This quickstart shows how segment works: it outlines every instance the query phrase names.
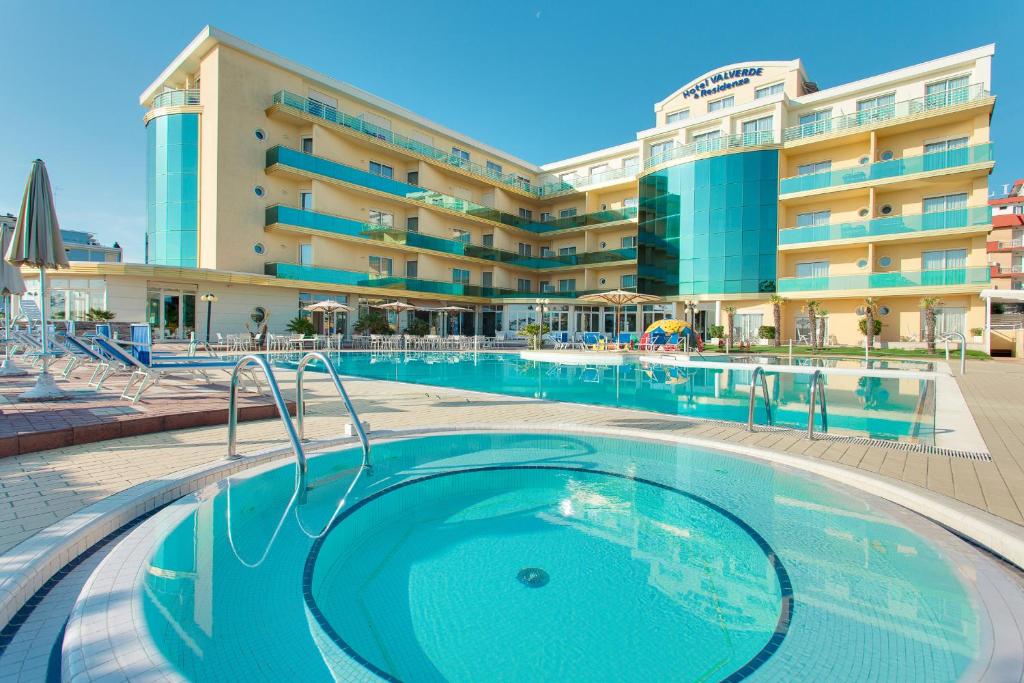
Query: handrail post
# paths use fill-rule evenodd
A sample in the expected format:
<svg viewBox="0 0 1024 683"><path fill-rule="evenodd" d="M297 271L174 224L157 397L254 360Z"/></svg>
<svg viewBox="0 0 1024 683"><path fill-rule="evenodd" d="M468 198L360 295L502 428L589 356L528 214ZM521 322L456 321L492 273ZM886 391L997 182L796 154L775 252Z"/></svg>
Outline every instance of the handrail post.
<svg viewBox="0 0 1024 683"><path fill-rule="evenodd" d="M811 388L810 399L808 409L808 424L807 433L808 439L814 440L814 410L817 403L820 407L820 414L822 425L822 432L826 434L828 430L827 411L827 406L824 379L824 375L820 369L813 372L811 378Z"/></svg>
<svg viewBox="0 0 1024 683"><path fill-rule="evenodd" d="M963 375L966 371L966 338L964 334L959 332L951 332L944 335L943 340L945 343L945 353L947 362L950 358L950 352L949 343L952 337L959 337L960 343L960 374Z"/></svg>
<svg viewBox="0 0 1024 683"><path fill-rule="evenodd" d="M751 379L748 402L748 420L747 427L748 431L754 431L755 401L756 390L759 378L762 391L762 398L765 406L766 414L766 424L771 425L772 421L772 412L766 376L763 366L759 366L754 369Z"/></svg>
<svg viewBox="0 0 1024 683"><path fill-rule="evenodd" d="M266 375L273 399L283 423L295 454L300 476L304 476L307 471L307 464L306 457L299 438L285 402L271 368L265 357L253 354L248 354L239 359L232 371L231 376L229 395L228 438L228 448L227 459L235 459L239 457L237 453L237 393L240 373L251 365L258 365Z"/></svg>

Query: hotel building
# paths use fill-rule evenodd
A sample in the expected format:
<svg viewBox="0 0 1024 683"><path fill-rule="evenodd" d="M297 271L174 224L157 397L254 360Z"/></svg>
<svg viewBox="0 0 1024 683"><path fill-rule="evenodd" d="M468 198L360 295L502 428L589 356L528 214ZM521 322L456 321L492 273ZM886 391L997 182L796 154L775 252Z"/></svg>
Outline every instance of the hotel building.
<svg viewBox="0 0 1024 683"><path fill-rule="evenodd" d="M993 229L989 237L987 246L991 268L992 287L996 289L1024 290L1024 179L1016 181L1005 197L991 199Z"/></svg>
<svg viewBox="0 0 1024 683"><path fill-rule="evenodd" d="M451 332L513 332L533 317L542 298L553 330L612 331L613 311L577 301L585 293L621 288L656 294L663 301L624 312L621 329L635 331L661 316L694 316L700 329L723 322L733 308L734 336L752 339L761 325L772 325L771 295L782 295L782 338L800 339L807 334L806 303L817 300L827 313L829 339L843 343L860 343L859 310L867 296L878 300L883 342L920 340L920 298L939 296L941 329L964 331L985 321L979 292L991 282L986 239L992 225L986 181L993 166L990 45L850 83L819 90L799 60L754 62L714 68L654 104L652 124L621 145L538 166L425 119L412 111L209 27L203 30L141 95L148 142L146 263L74 263L71 277L88 279L120 320L148 320L165 336L181 336L206 325L196 299L206 291L217 294L212 329L227 333L269 315L270 331L281 331L306 303L325 298L342 299L361 312L374 303L398 299L426 307L457 303L471 311L451 318Z"/></svg>

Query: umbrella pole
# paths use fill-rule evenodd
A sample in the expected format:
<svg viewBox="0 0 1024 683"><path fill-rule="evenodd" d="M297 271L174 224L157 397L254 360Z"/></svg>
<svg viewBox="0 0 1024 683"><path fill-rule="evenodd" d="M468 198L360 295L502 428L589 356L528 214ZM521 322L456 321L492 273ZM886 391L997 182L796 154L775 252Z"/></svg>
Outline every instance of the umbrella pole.
<svg viewBox="0 0 1024 683"><path fill-rule="evenodd" d="M40 286L40 298L41 328L40 337L43 363L35 385L36 386L19 396L19 400L28 401L46 401L66 399L70 396L59 388L48 371L49 363L49 347L47 314L48 306L48 297L46 289L46 281L45 268L40 268L39 282Z"/></svg>
<svg viewBox="0 0 1024 683"><path fill-rule="evenodd" d="M10 377L13 376L23 376L29 374L25 370L17 366L15 358L12 356L10 351L11 345L10 341L11 319L13 307L13 296L9 294L4 297L5 309L5 321L4 325L5 339L5 357L0 368L0 376Z"/></svg>

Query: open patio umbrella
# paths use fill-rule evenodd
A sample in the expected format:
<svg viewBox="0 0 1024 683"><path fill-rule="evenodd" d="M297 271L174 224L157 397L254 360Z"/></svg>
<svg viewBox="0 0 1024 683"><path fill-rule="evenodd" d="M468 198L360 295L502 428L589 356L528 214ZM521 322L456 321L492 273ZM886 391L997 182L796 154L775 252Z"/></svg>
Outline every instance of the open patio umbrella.
<svg viewBox="0 0 1024 683"><path fill-rule="evenodd" d="M336 333L336 316L338 312L351 312L352 308L335 300L322 300L306 306L304 310L312 312L330 313L332 316L332 332Z"/></svg>
<svg viewBox="0 0 1024 683"><path fill-rule="evenodd" d="M448 315L451 313L472 312L473 309L454 305L446 305L448 306L437 307L428 310L436 311L442 313L444 322L443 324L444 336L447 336L448 330Z"/></svg>
<svg viewBox="0 0 1024 683"><path fill-rule="evenodd" d="M43 364L35 386L20 396L20 400L55 400L69 397L55 383L48 371L49 359L48 319L47 311L49 299L46 287L46 270L70 267L61 236L50 183L45 165L41 159L33 161L14 233L5 256L7 262L18 265L31 265L39 268L39 282L41 321L41 346Z"/></svg>
<svg viewBox="0 0 1024 683"><path fill-rule="evenodd" d="M375 305L372 307L388 311L394 311L396 314L396 323L401 330L400 322L397 317L403 312L417 310L419 307L397 300L395 301L383 304Z"/></svg>
<svg viewBox="0 0 1024 683"><path fill-rule="evenodd" d="M4 325L5 339L9 339L13 304L12 295L22 295L25 291L25 285L20 273L19 268L0 259L0 295L4 300ZM10 345L7 343L4 362L0 366L0 376L22 376L28 374L25 370L18 367L9 352ZM0 231L0 254L5 253L13 235L13 229L5 226Z"/></svg>
<svg viewBox="0 0 1024 683"><path fill-rule="evenodd" d="M659 301L660 297L653 295L644 294L622 290L620 289L586 295L578 298L582 301L611 304L615 309L614 340L617 342L619 334L619 318L618 311L621 306L648 303Z"/></svg>

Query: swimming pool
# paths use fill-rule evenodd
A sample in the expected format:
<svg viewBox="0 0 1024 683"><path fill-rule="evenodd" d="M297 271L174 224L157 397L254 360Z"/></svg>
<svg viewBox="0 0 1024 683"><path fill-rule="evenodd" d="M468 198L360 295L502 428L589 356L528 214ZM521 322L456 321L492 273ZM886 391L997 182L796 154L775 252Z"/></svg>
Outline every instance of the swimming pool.
<svg viewBox="0 0 1024 683"><path fill-rule="evenodd" d="M136 532L156 543L134 589L143 608L136 624L177 674L194 681L235 680L666 680L949 681L982 677L1001 656L1019 659L1020 644L990 622L991 596L1017 590L989 558L946 531L895 505L778 466L683 444L588 435L459 433L375 443L373 476L361 476L346 505L338 507L362 455L352 448L310 459L309 490L296 492L294 465L279 465L237 477L174 505Z"/></svg>
<svg viewBox="0 0 1024 683"><path fill-rule="evenodd" d="M752 370L723 367L675 367L645 362L634 356L594 356L592 364L575 364L529 360L512 353L446 353L404 352L376 353L345 352L330 355L333 365L340 374L559 401L627 408L698 418L746 423ZM935 381L917 378L825 375L830 431L890 440L905 440L928 445L935 445ZM767 371L775 425L806 429L810 387L810 375ZM764 424L766 419L759 395L755 423ZM613 360L621 365L601 365Z"/></svg>

